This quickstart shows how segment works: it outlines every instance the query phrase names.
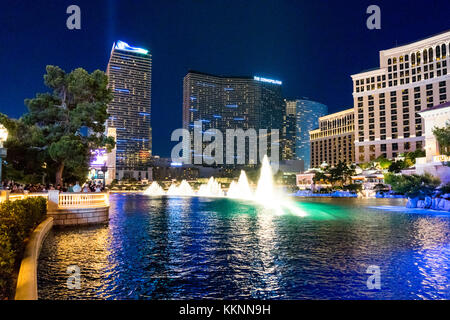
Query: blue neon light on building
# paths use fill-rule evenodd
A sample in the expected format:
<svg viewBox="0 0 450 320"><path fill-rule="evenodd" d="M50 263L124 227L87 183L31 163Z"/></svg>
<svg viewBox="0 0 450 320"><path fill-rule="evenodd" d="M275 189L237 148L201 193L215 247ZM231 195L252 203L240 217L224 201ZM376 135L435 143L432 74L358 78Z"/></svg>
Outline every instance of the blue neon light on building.
<svg viewBox="0 0 450 320"><path fill-rule="evenodd" d="M254 76L254 80L262 82L265 82L274 84L278 85L282 85L282 81L271 79L261 77L257 76Z"/></svg>
<svg viewBox="0 0 450 320"><path fill-rule="evenodd" d="M127 93L131 92L127 89L115 89L115 91L120 92Z"/></svg>
<svg viewBox="0 0 450 320"><path fill-rule="evenodd" d="M143 54L147 54L148 52L148 50L141 48L133 47L127 44L127 43L120 40L115 44L115 49L127 51L139 53Z"/></svg>

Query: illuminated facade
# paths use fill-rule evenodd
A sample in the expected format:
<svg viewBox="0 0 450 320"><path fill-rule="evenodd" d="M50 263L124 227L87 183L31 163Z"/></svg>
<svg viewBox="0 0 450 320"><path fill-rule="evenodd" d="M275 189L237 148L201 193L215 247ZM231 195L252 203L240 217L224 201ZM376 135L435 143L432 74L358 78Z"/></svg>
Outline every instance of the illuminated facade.
<svg viewBox="0 0 450 320"><path fill-rule="evenodd" d="M380 51L380 67L374 70L352 75L355 119L356 123L355 134L356 162L359 163L371 161L381 156L391 159L397 157L400 153L413 151L424 147L424 124L419 112L446 102L450 91L450 84L448 72L449 57L450 31L448 31L419 41L391 49Z"/></svg>
<svg viewBox="0 0 450 320"><path fill-rule="evenodd" d="M412 173L421 175L427 173L439 178L442 184L446 184L450 182L450 167L445 164L450 162L450 157L446 155L449 150L440 146L433 132L434 128L444 128L450 120L450 101L442 104L432 107L420 112L419 113L423 119L424 123L424 131L426 156L421 158L416 158L416 162L414 168L409 168L401 172L405 174L410 174Z"/></svg>
<svg viewBox="0 0 450 320"><path fill-rule="evenodd" d="M282 97L281 81L257 77L229 77L213 75L190 70L183 80L183 127L193 133L195 121L202 121L203 131L211 128L218 129L225 135L226 129L280 129L280 135L283 122L284 105Z"/></svg>
<svg viewBox="0 0 450 320"><path fill-rule="evenodd" d="M296 118L296 102L285 99L285 111L283 117L283 124L281 134L281 158L284 160L291 160L295 159L295 148L297 127Z"/></svg>
<svg viewBox="0 0 450 320"><path fill-rule="evenodd" d="M328 108L326 105L306 99L297 99L293 100L287 100L286 103L291 109L295 107L296 119L295 151L295 158L303 160L305 171L311 167L310 156L310 148L309 131L316 129L319 125L319 118L326 115L328 112Z"/></svg>
<svg viewBox="0 0 450 320"><path fill-rule="evenodd" d="M113 100L108 106L108 112L110 116L107 122L107 128L115 128L116 142L115 155L115 170L117 179L127 178L148 179L148 170L149 162L152 151L151 110L151 77L152 65L151 54L145 49L131 47L122 41L118 41L113 45L107 69L109 81L108 87L113 91Z"/></svg>
<svg viewBox="0 0 450 320"><path fill-rule="evenodd" d="M319 118L319 128L315 130L310 131L311 155L311 167L315 168L319 168L324 162L330 166L334 166L341 162L348 164L354 163L355 159L354 140L354 108L345 110Z"/></svg>

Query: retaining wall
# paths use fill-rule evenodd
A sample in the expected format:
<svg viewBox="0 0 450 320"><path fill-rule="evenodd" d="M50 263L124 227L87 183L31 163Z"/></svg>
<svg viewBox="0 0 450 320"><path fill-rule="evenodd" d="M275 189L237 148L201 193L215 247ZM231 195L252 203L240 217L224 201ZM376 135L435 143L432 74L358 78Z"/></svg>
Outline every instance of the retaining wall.
<svg viewBox="0 0 450 320"><path fill-rule="evenodd" d="M15 300L37 300L38 296L37 281L37 267L39 255L44 241L48 233L51 229L53 225L53 217L49 217L44 221L38 225L32 233L26 246L23 258L21 264L18 277L15 296Z"/></svg>

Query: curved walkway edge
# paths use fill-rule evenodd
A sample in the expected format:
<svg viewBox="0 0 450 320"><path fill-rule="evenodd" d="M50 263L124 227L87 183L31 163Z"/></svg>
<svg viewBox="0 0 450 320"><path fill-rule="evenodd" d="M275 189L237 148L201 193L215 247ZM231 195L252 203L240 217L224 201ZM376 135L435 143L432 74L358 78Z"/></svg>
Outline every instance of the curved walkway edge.
<svg viewBox="0 0 450 320"><path fill-rule="evenodd" d="M18 277L15 296L15 300L38 300L37 275L37 265L40 252L43 242L53 225L53 217L49 217L36 227L30 236L29 241L25 249L24 255L22 259Z"/></svg>

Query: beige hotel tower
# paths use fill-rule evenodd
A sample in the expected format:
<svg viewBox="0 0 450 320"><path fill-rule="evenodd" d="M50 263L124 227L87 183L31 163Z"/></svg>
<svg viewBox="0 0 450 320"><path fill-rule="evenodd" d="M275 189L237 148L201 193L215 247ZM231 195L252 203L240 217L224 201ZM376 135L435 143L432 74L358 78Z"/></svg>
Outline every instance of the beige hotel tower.
<svg viewBox="0 0 450 320"><path fill-rule="evenodd" d="M355 159L357 163L367 162L373 160L382 155L389 159L397 157L400 153L413 151L424 147L424 124L419 112L443 103L449 101L450 87L449 65L450 61L450 30L437 35L409 44L386 50L380 51L380 68L352 75L355 121Z"/></svg>

